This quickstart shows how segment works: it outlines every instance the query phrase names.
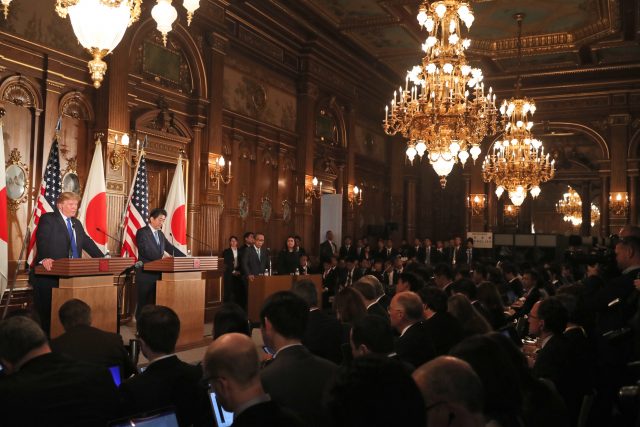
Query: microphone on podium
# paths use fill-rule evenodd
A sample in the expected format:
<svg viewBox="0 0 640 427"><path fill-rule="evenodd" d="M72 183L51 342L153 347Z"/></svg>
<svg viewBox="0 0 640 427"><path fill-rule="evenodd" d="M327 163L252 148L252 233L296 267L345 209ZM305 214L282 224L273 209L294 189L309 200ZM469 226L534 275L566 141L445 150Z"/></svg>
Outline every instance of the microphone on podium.
<svg viewBox="0 0 640 427"><path fill-rule="evenodd" d="M132 272L137 268L139 268L143 266L143 262L139 260L135 264L128 267L119 274L119 276L124 275L122 274L126 275Z"/></svg>
<svg viewBox="0 0 640 427"><path fill-rule="evenodd" d="M186 233L186 236L192 239L196 242L201 244L210 249L210 256L213 256L213 247L205 242L198 239L188 233Z"/></svg>
<svg viewBox="0 0 640 427"><path fill-rule="evenodd" d="M108 237L114 240L119 244L121 245L122 243L122 241L108 233L99 227L96 227L96 230L102 233Z"/></svg>

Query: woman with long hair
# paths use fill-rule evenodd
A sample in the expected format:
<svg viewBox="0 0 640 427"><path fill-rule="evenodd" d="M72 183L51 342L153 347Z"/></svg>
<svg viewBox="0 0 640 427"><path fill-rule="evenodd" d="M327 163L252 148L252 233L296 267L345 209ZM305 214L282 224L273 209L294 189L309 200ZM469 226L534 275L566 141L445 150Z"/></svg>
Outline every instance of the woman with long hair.
<svg viewBox="0 0 640 427"><path fill-rule="evenodd" d="M294 274L299 267L300 252L296 250L296 245L294 236L288 236L286 240L285 247L279 252L277 262L277 271L278 275L285 275Z"/></svg>
<svg viewBox="0 0 640 427"><path fill-rule="evenodd" d="M462 327L464 336L466 337L474 335L489 333L492 329L490 325L487 321L472 305L468 298L463 294L455 294L448 299L448 312L456 318L460 323Z"/></svg>

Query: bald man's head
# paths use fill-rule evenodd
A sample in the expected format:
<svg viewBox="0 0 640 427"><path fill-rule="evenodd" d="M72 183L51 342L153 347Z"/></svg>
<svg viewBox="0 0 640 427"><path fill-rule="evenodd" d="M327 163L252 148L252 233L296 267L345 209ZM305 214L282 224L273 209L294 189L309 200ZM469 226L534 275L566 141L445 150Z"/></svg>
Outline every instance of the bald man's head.
<svg viewBox="0 0 640 427"><path fill-rule="evenodd" d="M259 360L255 345L251 339L247 335L236 333L230 333L221 336L214 341L208 348L205 354L203 362L204 373L206 378L224 377L236 383L241 386L247 386L253 383L254 380L258 380L259 370Z"/></svg>
<svg viewBox="0 0 640 427"><path fill-rule="evenodd" d="M482 413L484 403L482 382L468 363L460 359L450 356L440 356L422 365L412 375L424 398L425 404L429 406L437 402L444 402L460 405L472 413Z"/></svg>

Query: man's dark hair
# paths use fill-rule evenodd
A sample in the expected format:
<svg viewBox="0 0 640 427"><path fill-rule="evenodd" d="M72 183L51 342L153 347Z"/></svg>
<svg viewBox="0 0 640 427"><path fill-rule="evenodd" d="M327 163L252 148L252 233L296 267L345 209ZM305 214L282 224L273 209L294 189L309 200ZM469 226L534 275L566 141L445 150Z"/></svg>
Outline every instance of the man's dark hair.
<svg viewBox="0 0 640 427"><path fill-rule="evenodd" d="M281 291L275 293L268 297L263 306L260 313L261 324L265 325L265 319L268 319L276 332L286 338L301 339L305 331L308 318L308 307L306 302L300 297L294 293L289 291Z"/></svg>
<svg viewBox="0 0 640 427"><path fill-rule="evenodd" d="M557 297L550 297L543 300L542 301L539 306L537 315L540 320L544 320L544 329L556 335L561 335L564 331L566 327L568 319L568 312L561 300Z"/></svg>
<svg viewBox="0 0 640 427"><path fill-rule="evenodd" d="M517 275L519 271L517 266L514 263L506 262L502 265L502 270L504 274L506 274L510 273L514 275Z"/></svg>
<svg viewBox="0 0 640 427"><path fill-rule="evenodd" d="M38 324L33 320L24 316L16 316L3 320L0 324L0 357L13 364L18 363L26 355L31 351L47 343L47 338L44 332Z"/></svg>
<svg viewBox="0 0 640 427"><path fill-rule="evenodd" d="M463 278L454 282L451 286L454 293L458 293L463 294L471 301L476 300L476 286L471 280Z"/></svg>
<svg viewBox="0 0 640 427"><path fill-rule="evenodd" d="M225 334L235 332L250 336L251 336L251 329L246 312L237 304L228 302L223 304L214 315L213 326L213 340Z"/></svg>
<svg viewBox="0 0 640 427"><path fill-rule="evenodd" d="M376 291L375 287L367 281L359 280L353 284L353 288L357 290L366 300L371 301L375 300L377 298Z"/></svg>
<svg viewBox="0 0 640 427"><path fill-rule="evenodd" d="M167 216L167 212L165 209L159 208L155 208L150 211L149 216L151 218L156 219L160 216L162 215L166 217Z"/></svg>
<svg viewBox="0 0 640 427"><path fill-rule="evenodd" d="M389 321L381 316L373 315L368 315L352 323L352 339L355 346L366 345L371 352L382 355L386 355L392 352L394 347L393 331L390 326Z"/></svg>
<svg viewBox="0 0 640 427"><path fill-rule="evenodd" d="M470 237L466 239L466 242L468 242L472 244L473 246L474 242L474 239L471 237Z"/></svg>
<svg viewBox="0 0 640 427"><path fill-rule="evenodd" d="M230 243L232 239L235 239L237 242L238 240L237 236L233 235L231 235L228 239L228 240Z"/></svg>
<svg viewBox="0 0 640 427"><path fill-rule="evenodd" d="M448 264L444 263L439 263L435 266L434 271L434 276L443 276L449 279L453 279L453 273L451 268Z"/></svg>
<svg viewBox="0 0 640 427"><path fill-rule="evenodd" d="M336 427L348 426L389 427L387 426L421 427L425 425L426 412L423 399L417 386L404 366L397 361L381 356L368 355L354 359L350 366L341 368L338 372L335 381L328 394L327 407L332 421L332 425Z"/></svg>
<svg viewBox="0 0 640 427"><path fill-rule="evenodd" d="M254 232L248 231L244 233L243 238L244 239L246 240L249 236L256 235L253 233Z"/></svg>
<svg viewBox="0 0 640 427"><path fill-rule="evenodd" d="M618 243L629 248L633 251L633 256L637 256L640 255L640 237L632 236L628 236L619 240Z"/></svg>
<svg viewBox="0 0 640 427"><path fill-rule="evenodd" d="M139 337L143 340L151 350L157 353L162 353L169 354L175 352L175 346L179 336L180 328L180 321L177 315L171 308L158 305L145 305L142 310L139 319L137 322L137 329Z"/></svg>
<svg viewBox="0 0 640 427"><path fill-rule="evenodd" d="M561 265L558 263L551 263L548 269L549 273L554 276L555 276L556 279L559 279L561 276Z"/></svg>
<svg viewBox="0 0 640 427"><path fill-rule="evenodd" d="M294 293L303 299L307 304L309 308L318 306L318 295L316 287L314 283L310 280L303 279L297 281L293 284L292 291Z"/></svg>
<svg viewBox="0 0 640 427"><path fill-rule="evenodd" d="M528 269L523 272L523 275L529 275L533 284L534 287L541 287L542 285L540 275L538 271L533 269Z"/></svg>
<svg viewBox="0 0 640 427"><path fill-rule="evenodd" d="M446 292L440 289L435 286L427 286L418 293L422 301L428 308L437 313L440 312L447 312L447 304L448 298Z"/></svg>
<svg viewBox="0 0 640 427"><path fill-rule="evenodd" d="M399 274L398 278L404 282L409 284L410 291L418 293L424 286L424 281L417 275L413 273L409 272L403 272Z"/></svg>
<svg viewBox="0 0 640 427"><path fill-rule="evenodd" d="M458 264L456 267L455 271L455 275L460 275L461 278L465 279L469 279L471 276L471 271L470 267L466 264Z"/></svg>
<svg viewBox="0 0 640 427"><path fill-rule="evenodd" d="M60 321L66 331L77 326L87 326L91 325L91 307L83 301L79 299L72 299L65 302L60 308L58 313Z"/></svg>

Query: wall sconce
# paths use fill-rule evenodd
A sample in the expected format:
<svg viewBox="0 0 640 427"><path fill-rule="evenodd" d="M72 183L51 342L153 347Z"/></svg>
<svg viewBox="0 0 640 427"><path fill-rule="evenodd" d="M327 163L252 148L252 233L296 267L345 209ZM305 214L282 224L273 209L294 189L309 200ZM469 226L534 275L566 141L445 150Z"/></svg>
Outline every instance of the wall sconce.
<svg viewBox="0 0 640 427"><path fill-rule="evenodd" d="M349 185L348 188L348 202L353 209L354 205L360 206L362 203L362 196L363 190L361 189L356 185L355 186Z"/></svg>
<svg viewBox="0 0 640 427"><path fill-rule="evenodd" d="M3 9L4 19L6 20L8 18L9 6L12 0L1 0L0 3L2 5Z"/></svg>
<svg viewBox="0 0 640 427"><path fill-rule="evenodd" d="M516 206L511 204L505 204L504 207L503 213L505 218L512 218L510 219L517 217L519 209L520 208Z"/></svg>
<svg viewBox="0 0 640 427"><path fill-rule="evenodd" d="M628 192L611 192L609 199L609 205L610 211L612 215L619 216L627 216L628 206Z"/></svg>
<svg viewBox="0 0 640 427"><path fill-rule="evenodd" d="M117 171L121 169L123 162L127 160L127 155L129 147L129 137L126 133L121 136L120 144L118 144L118 135L114 135L114 147L110 154L109 160L112 170Z"/></svg>
<svg viewBox="0 0 640 427"><path fill-rule="evenodd" d="M319 181L315 176L311 178L310 176L306 175L305 178L305 200L310 201L314 198L319 198L322 194L322 181Z"/></svg>
<svg viewBox="0 0 640 427"><path fill-rule="evenodd" d="M210 175L210 179L215 187L219 188L220 183L227 185L231 182L232 178L231 169L231 161L227 163L224 157L221 155L215 159ZM227 164L226 173L226 178L225 175L225 167Z"/></svg>
<svg viewBox="0 0 640 427"><path fill-rule="evenodd" d="M471 210L473 216L479 216L483 215L486 204L486 194L470 194L469 199L468 197L469 206Z"/></svg>

